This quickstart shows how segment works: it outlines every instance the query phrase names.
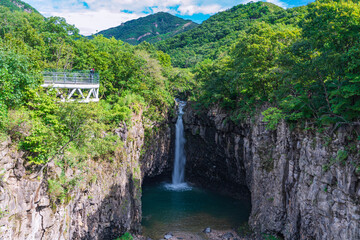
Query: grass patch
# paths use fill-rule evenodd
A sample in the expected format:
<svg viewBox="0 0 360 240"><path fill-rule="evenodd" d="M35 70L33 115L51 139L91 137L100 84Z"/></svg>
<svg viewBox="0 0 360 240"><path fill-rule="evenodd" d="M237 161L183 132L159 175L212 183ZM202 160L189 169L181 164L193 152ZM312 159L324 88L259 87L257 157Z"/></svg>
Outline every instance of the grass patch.
<svg viewBox="0 0 360 240"><path fill-rule="evenodd" d="M125 234L120 237L114 240L133 240L133 239L132 235L128 232L125 233Z"/></svg>

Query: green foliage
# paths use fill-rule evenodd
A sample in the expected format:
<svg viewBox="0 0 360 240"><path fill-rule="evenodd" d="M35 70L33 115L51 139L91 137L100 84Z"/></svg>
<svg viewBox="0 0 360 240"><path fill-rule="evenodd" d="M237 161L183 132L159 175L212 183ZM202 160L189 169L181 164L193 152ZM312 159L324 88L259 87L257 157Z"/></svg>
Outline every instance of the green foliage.
<svg viewBox="0 0 360 240"><path fill-rule="evenodd" d="M360 110L359 103L360 89L358 73L360 69L359 50L360 3L357 1L318 1L310 5L308 14L304 21L303 26L304 37L309 47L305 53L305 64L311 63L307 76L311 77L311 81L304 82L309 86L304 86L312 92L319 91L316 95L312 93L312 102L314 106L322 116L320 120L324 122L345 121L351 121L357 118Z"/></svg>
<svg viewBox="0 0 360 240"><path fill-rule="evenodd" d="M28 151L33 154L27 157L30 163L41 164L46 163L51 155L56 151L57 143L55 133L53 129L49 129L46 125L42 124L41 119L36 118L31 121L31 130L30 135L25 138L20 144L21 148L24 150Z"/></svg>
<svg viewBox="0 0 360 240"><path fill-rule="evenodd" d="M8 215L9 211L8 205L5 209L1 209L0 207L0 219Z"/></svg>
<svg viewBox="0 0 360 240"><path fill-rule="evenodd" d="M131 93L132 94L128 94L123 97L115 97L115 96L111 99L108 100L112 102L112 104L107 106L108 111L109 109L108 118L109 122L113 124L117 125L121 122L125 122L126 124L131 125L130 120L133 112L137 114L139 113L140 109L143 109L145 104L144 100L141 96Z"/></svg>
<svg viewBox="0 0 360 240"><path fill-rule="evenodd" d="M205 108L215 103L230 112L232 120L241 120L253 115L262 106L269 103L276 108L265 112L265 121L269 122L268 128L273 129L280 119L284 119L290 122L295 122L306 119L312 119L319 125L327 125L337 123L346 124L359 119L360 85L358 86L359 61L358 57L359 41L359 36L360 7L357 1L317 1L306 7L285 10L277 9L257 13L259 9L266 9L270 6L260 3L251 3L235 8L242 17L248 17L255 13L254 21L243 19L247 24L237 30L237 38L232 40L232 47L222 50L220 54L216 55L197 64L194 69L197 95L194 99L200 101ZM189 35L198 31L222 16L226 19L226 14L231 14L230 10L210 19L200 27L187 33ZM159 47L172 55L170 46ZM216 43L217 39L213 39L209 42Z"/></svg>
<svg viewBox="0 0 360 240"><path fill-rule="evenodd" d="M244 237L249 237L253 234L253 230L252 232L251 228L247 222L244 222L244 223L240 225L237 229L237 234L238 232L239 236Z"/></svg>
<svg viewBox="0 0 360 240"><path fill-rule="evenodd" d="M237 120L246 117L246 115L256 110L256 107L266 102L271 102L275 100L277 96L275 93L279 87L282 70L278 63L282 53L286 52L287 47L299 37L299 29L281 24L271 25L261 22L255 24L250 28L239 35L238 41L233 47L229 55L224 56L215 61L207 60L197 65L195 71L196 73L195 78L202 82L199 100L206 106L210 104L219 103L224 108L233 112L233 119Z"/></svg>
<svg viewBox="0 0 360 240"><path fill-rule="evenodd" d="M130 128L132 124L131 119L135 114L150 126L155 121L163 121L167 116L167 111L173 103L174 95L182 91L189 91L189 86L183 87L176 76L183 81L191 77L180 70L173 71L170 56L145 43L135 47L121 41L98 36L90 40L79 35L79 30L66 22L64 18L56 17L45 18L35 12L31 14L23 11L13 11L0 5L0 141L10 137L14 146L25 152L24 157L27 161L26 167L43 170L47 163L54 162L62 171L60 175L52 174L48 177L48 191L53 207L60 204L66 204L70 201L73 189L83 181L84 166L91 159L97 161L122 161L121 152L123 144L117 130L121 127ZM57 91L39 87L42 81L40 73L46 69L53 69L57 71L87 70L93 68L101 75L100 102L87 104L71 103L60 103ZM121 239L134 239L127 232ZM97 181L94 173L87 184ZM77 169L70 175L68 169ZM183 31L182 26L177 26L177 30ZM20 1L14 0L15 5Z"/></svg>
<svg viewBox="0 0 360 240"><path fill-rule="evenodd" d="M276 236L268 234L264 234L262 235L264 240L280 240L283 239Z"/></svg>
<svg viewBox="0 0 360 240"><path fill-rule="evenodd" d="M48 191L50 195L52 201L56 202L58 201L61 203L63 203L66 197L66 193L64 188L62 186L57 180L53 180L49 179L48 182Z"/></svg>
<svg viewBox="0 0 360 240"><path fill-rule="evenodd" d="M160 12L145 17L134 20L129 21L119 26L105 30L99 32L97 35L102 35L108 38L114 37L116 39L135 45L139 44L142 42L146 41L150 43L154 43L162 40L170 38L176 35L194 28L199 25L189 20L185 20L183 19L164 12Z"/></svg>
<svg viewBox="0 0 360 240"><path fill-rule="evenodd" d="M155 44L159 49L169 54L172 58L173 65L177 67L191 67L208 58L214 60L222 55L230 49L239 34L254 23L263 21L270 24L281 23L287 25L297 23L301 18L306 10L305 8L296 8L285 10L271 3L259 2L254 3L241 4L230 9L214 15L204 22L198 27L169 39L159 42Z"/></svg>
<svg viewBox="0 0 360 240"><path fill-rule="evenodd" d="M66 177L64 171L63 171L60 176L56 179L48 179L48 192L54 208L59 204L66 204L71 198L71 192L81 179L76 177L75 178L69 179Z"/></svg>
<svg viewBox="0 0 360 240"><path fill-rule="evenodd" d="M127 95L123 98L119 98L117 102L112 104L103 101L99 104L95 103L90 104L66 103L57 103L55 96L33 91L34 95L28 105L32 111L24 110L27 114L27 118L21 117L30 126L25 137L20 138L20 147L30 153L28 157L29 161L36 164L41 164L45 163L59 154L65 153L67 159L71 161L79 161L84 160L88 157L96 159L102 158L111 159L117 149L122 145L116 134L107 131L117 127L120 122L126 122L130 125L130 118L134 111L139 111L141 107L140 102L141 98L135 95ZM138 107L136 110L131 109ZM10 135L14 136L14 132Z"/></svg>
<svg viewBox="0 0 360 240"><path fill-rule="evenodd" d="M39 84L39 75L31 68L27 58L11 50L5 50L0 48L0 101L4 104L6 103L7 107L12 107L23 104L26 101L25 94L27 90L34 87Z"/></svg>
<svg viewBox="0 0 360 240"><path fill-rule="evenodd" d="M170 67L171 65L171 58L168 54L164 53L161 51L156 51L157 58L160 64L164 67Z"/></svg>
<svg viewBox="0 0 360 240"><path fill-rule="evenodd" d="M266 128L270 130L276 130L278 124L285 116L282 112L282 111L277 108L272 107L270 108L269 108L263 112L262 113L263 117L264 115L263 121L266 122L267 122L267 124Z"/></svg>
<svg viewBox="0 0 360 240"><path fill-rule="evenodd" d="M8 114L7 107L3 101L0 101L0 133L5 131L5 126L7 125L8 121Z"/></svg>
<svg viewBox="0 0 360 240"><path fill-rule="evenodd" d="M321 0L304 7L285 10L269 3L259 2L241 5L215 15L196 28L154 45L144 42L135 47L114 38L109 39L100 35L90 39L79 36L79 30L59 17L44 18L36 13L31 14L21 11L12 11L0 5L0 132L2 136L9 136L26 154L28 161L35 164L44 164L54 159L62 168L73 167L90 158L111 160L122 144L115 132L119 126L131 126L131 116L142 113L144 122L159 122L166 118L168 109L172 107L174 97L188 98L201 103L201 107L219 106L228 112L235 121L247 118L265 104L272 107L262 113L269 129L275 129L281 119L293 122L309 119L321 125L336 123L350 123L359 119L360 103L359 67L360 7L358 1L339 1ZM55 91L45 91L38 87L41 82L40 72L46 68L60 70L85 70L93 68L101 75L100 103L84 104L58 103ZM64 178L48 183L55 201L64 202L73 184ZM345 162L348 156L347 150L339 151L333 162ZM164 21L166 32L170 31L174 22ZM265 157L265 163L272 167L272 158ZM188 69L172 68L171 64L182 67L192 67ZM154 30L155 26L145 18L145 22ZM150 31L144 24L142 31Z"/></svg>
<svg viewBox="0 0 360 240"><path fill-rule="evenodd" d="M348 151L344 150L340 150L337 152L336 161L339 162L343 163L348 157Z"/></svg>
<svg viewBox="0 0 360 240"><path fill-rule="evenodd" d="M10 12L4 8L0 8L0 35L3 40L4 49L11 49L15 56L19 55L15 69L20 69L20 64L26 64L22 67L27 70L23 77L37 76L35 70L40 70L44 68L66 70L74 69L81 70L93 68L101 74L101 82L100 95L107 99L116 94L120 97L134 93L144 98L148 105L154 105L158 112L162 112L172 101L168 79L171 72L171 60L168 55L149 47L141 50L119 41L98 36L91 40L80 37L78 29L66 23L65 19L57 17L51 17L47 19L23 12ZM17 83L9 80L15 74L11 72L6 72L7 68L0 68L3 72L2 75L6 75L3 79L8 84ZM24 93L23 89L15 87L18 91Z"/></svg>
<svg viewBox="0 0 360 240"><path fill-rule="evenodd" d="M346 161L348 157L349 153L347 150L338 150L337 154L335 158L331 158L329 164L327 164L323 165L323 171L326 172L330 169L330 167L336 163L343 165L345 165Z"/></svg>
<svg viewBox="0 0 360 240"><path fill-rule="evenodd" d="M133 239L132 235L128 232L125 233L125 234L120 237L114 240L133 240Z"/></svg>
<svg viewBox="0 0 360 240"><path fill-rule="evenodd" d="M173 68L171 72L168 77L169 77L170 87L173 94L177 97L181 99L187 99L193 96L198 94L195 90L197 86L198 82L194 79L194 75L191 71L187 69Z"/></svg>
<svg viewBox="0 0 360 240"><path fill-rule="evenodd" d="M25 151L29 162L35 164L44 164L61 156L63 160L57 164L66 166L78 163L88 158L111 160L122 144L114 130L124 123L131 127L131 115L143 113L146 119L157 121L162 121L166 115L167 110L173 100L174 89L172 85L177 85L176 79L169 80L172 76L171 59L168 55L145 43L138 47L131 46L121 41L97 36L90 40L79 35L79 30L72 25L66 23L65 19L58 17L44 18L38 14L31 14L19 11L12 12L7 8L0 6L0 126L1 136L9 135L20 148ZM94 68L100 73L101 79L100 94L104 100L99 103L85 104L59 103L55 91L38 88L41 82L40 72L45 68L60 71L83 70Z"/></svg>

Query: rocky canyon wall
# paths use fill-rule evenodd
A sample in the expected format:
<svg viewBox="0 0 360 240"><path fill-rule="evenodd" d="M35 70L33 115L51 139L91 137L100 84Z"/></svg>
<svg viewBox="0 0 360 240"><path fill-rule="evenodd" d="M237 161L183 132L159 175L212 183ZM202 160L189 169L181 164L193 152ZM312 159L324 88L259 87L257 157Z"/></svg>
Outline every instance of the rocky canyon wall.
<svg viewBox="0 0 360 240"><path fill-rule="evenodd" d="M190 180L210 187L229 188L233 195L238 197L245 196L244 185L251 191L252 210L249 222L251 227L258 233L276 234L290 240L299 239L315 239L334 240L347 239L352 240L360 239L360 176L359 137L360 129L355 127L343 127L334 131L325 128L321 132L311 126L306 125L292 129L283 121L275 131L267 131L260 115L246 124L235 124L228 120L228 115L217 108L212 109L206 113L198 113L189 105L184 116L187 142L186 146L187 156L187 175Z"/></svg>
<svg viewBox="0 0 360 240"><path fill-rule="evenodd" d="M79 166L62 168L51 162L45 169L43 174L38 174L39 169L30 168L26 165L25 154L17 149L10 140L4 141L0 145L0 239L23 240L38 239L114 239L120 236L126 231L139 232L141 225L141 188L142 180L145 175L156 175L168 169L168 156L171 140L171 132L167 123L158 126L160 130L149 138L150 147L144 148L145 137L141 115L133 117L133 127L122 125L116 132L124 144L112 159L94 160L88 159ZM61 187L66 184L50 186L49 178L59 182L66 180L69 187L74 180L74 185L70 191Z"/></svg>

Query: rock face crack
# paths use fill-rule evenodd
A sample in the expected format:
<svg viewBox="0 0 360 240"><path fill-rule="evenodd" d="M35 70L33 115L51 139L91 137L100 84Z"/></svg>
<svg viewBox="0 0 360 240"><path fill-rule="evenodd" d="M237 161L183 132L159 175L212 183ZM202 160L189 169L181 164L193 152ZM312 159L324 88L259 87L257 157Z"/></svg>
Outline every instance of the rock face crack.
<svg viewBox="0 0 360 240"><path fill-rule="evenodd" d="M44 226L44 217L41 212L41 210L44 208L40 207L37 207L36 211L38 212L41 218L41 227L42 233L40 239L41 240L43 239L45 234L46 230Z"/></svg>

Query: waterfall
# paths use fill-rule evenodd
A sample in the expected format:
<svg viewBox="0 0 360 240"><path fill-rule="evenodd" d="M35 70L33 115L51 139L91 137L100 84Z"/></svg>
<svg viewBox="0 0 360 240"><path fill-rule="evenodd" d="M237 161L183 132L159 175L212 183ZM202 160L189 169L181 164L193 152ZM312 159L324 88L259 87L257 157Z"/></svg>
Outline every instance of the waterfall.
<svg viewBox="0 0 360 240"><path fill-rule="evenodd" d="M185 168L186 158L184 148L185 141L184 132L183 120L182 118L184 113L183 110L186 104L186 102L181 101L177 102L179 103L178 118L176 123L175 148L175 155L173 172L172 177L172 183L173 185L177 185L183 183L184 183Z"/></svg>
<svg viewBox="0 0 360 240"><path fill-rule="evenodd" d="M184 149L185 141L186 143L184 132L183 117L184 113L183 110L186 105L186 102L177 100L178 104L178 116L176 124L175 141L175 149L174 164L172 178L172 183L170 184L166 183L164 186L167 190L174 191L189 191L193 188L187 184L184 180L185 176L185 168L186 158Z"/></svg>

